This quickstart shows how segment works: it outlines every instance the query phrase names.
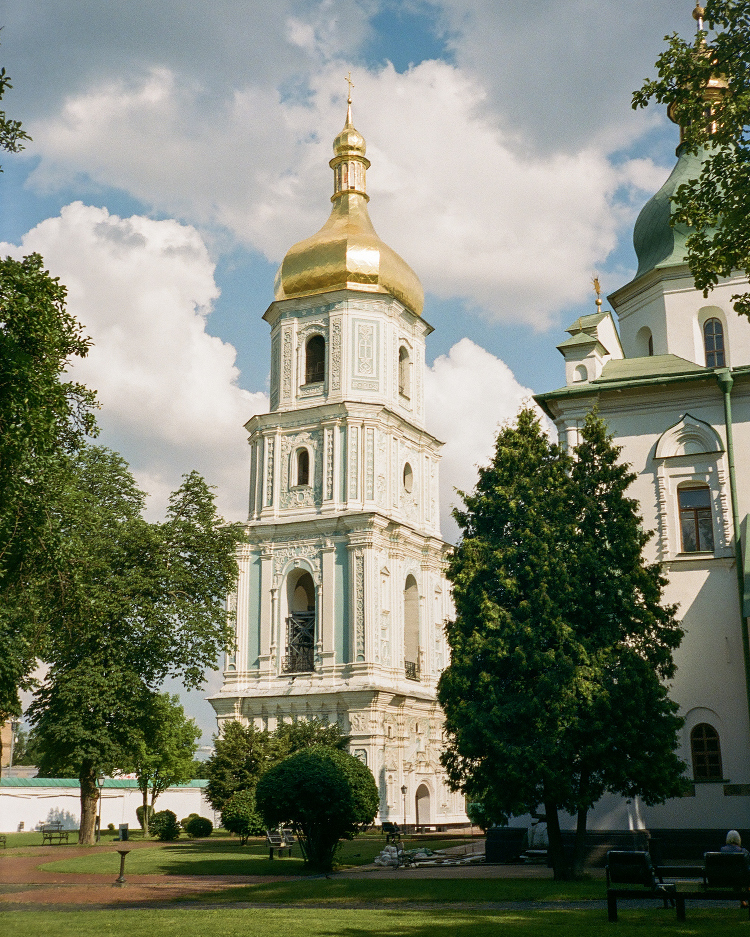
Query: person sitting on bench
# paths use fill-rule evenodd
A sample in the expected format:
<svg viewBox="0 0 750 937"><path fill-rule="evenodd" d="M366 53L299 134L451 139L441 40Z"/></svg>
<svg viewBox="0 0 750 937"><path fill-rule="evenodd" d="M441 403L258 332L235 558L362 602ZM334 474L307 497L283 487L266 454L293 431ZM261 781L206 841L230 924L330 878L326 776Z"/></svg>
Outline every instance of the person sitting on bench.
<svg viewBox="0 0 750 937"><path fill-rule="evenodd" d="M726 839L726 844L719 849L723 853L740 853L748 855L748 850L741 846L741 837L738 831L734 830L730 830L727 834Z"/></svg>
<svg viewBox="0 0 750 937"><path fill-rule="evenodd" d="M725 854L740 853L745 855L749 855L748 850L741 846L741 837L738 831L731 830L727 833L725 845L721 847L720 852ZM743 900L740 904L740 908L748 908L748 902Z"/></svg>

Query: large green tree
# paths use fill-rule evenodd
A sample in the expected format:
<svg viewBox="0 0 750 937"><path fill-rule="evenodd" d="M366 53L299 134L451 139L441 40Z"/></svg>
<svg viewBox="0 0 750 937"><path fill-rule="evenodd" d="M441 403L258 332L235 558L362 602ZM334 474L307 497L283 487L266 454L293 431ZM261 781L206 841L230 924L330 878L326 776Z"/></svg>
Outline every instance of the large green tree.
<svg viewBox="0 0 750 937"><path fill-rule="evenodd" d="M465 509L454 512L463 534L447 571L453 587L457 618L447 626L453 659L439 682L439 698L445 712L448 746L443 758L450 779L498 821L540 810L546 818L555 877L566 878L571 872L562 847L559 810L577 814L581 850L588 810L604 791L616 791L655 802L681 791L681 764L674 753L680 721L661 681L673 674L671 652L682 636L671 609L660 606L664 583L658 567L643 563L641 552L647 536L642 532L635 502L624 495L634 476L616 460L618 453L596 416L587 418L574 459L548 440L532 410L523 410L515 424L500 431L492 465L481 470L475 493L463 496Z"/></svg>
<svg viewBox="0 0 750 937"><path fill-rule="evenodd" d="M144 815L144 833L148 835L149 816L153 811L157 797L174 784L180 784L192 779L194 766L193 758L197 750L201 732L194 720L187 717L177 696L164 693L154 694L147 709L143 713L140 736L136 738L133 753L133 767L143 799Z"/></svg>
<svg viewBox="0 0 750 937"><path fill-rule="evenodd" d="M687 42L676 34L665 37L668 45L657 60L658 78L646 81L633 96L633 108L644 107L652 100L670 105L674 119L681 125L683 137L682 147L693 153L704 153L700 176L680 186L673 197L672 223L688 225L692 232L687 240L687 260L697 287L707 295L720 279L741 271L750 276L750 0L707 0L703 13L705 29L699 30L695 43ZM734 295L735 311L750 318L750 291Z"/></svg>
<svg viewBox="0 0 750 937"><path fill-rule="evenodd" d="M0 261L0 648L0 723L20 713L19 689L27 688L44 630L40 615L17 617L17 603L24 590L24 578L38 562L38 553L45 548L47 479L61 451L69 450L85 432L93 428L89 409L94 397L79 385L60 379L72 356L84 356L89 345L78 325L65 311L65 289L45 271L37 254L18 261L8 258ZM19 122L0 110L0 150L17 153L29 138ZM0 100L12 86L4 67L0 71Z"/></svg>
<svg viewBox="0 0 750 937"><path fill-rule="evenodd" d="M66 289L44 269L42 258L35 253L19 261L9 258L0 261L0 648L0 721L21 711L18 690L29 686L29 676L39 655L54 599L49 590L29 589L30 580L51 581L57 576L54 564L57 508L54 498L66 470L66 460L94 430L94 394L81 385L64 378L72 358L85 356L90 345L80 326L65 308Z"/></svg>
<svg viewBox="0 0 750 937"><path fill-rule="evenodd" d="M164 523L148 523L142 516L144 499L120 455L99 447L87 447L72 459L53 501L59 505L56 568L60 570L52 602L55 613L46 643L46 660L51 664L48 677L29 710L47 773L73 769L81 781L81 843L93 840L96 801L95 784L97 774L132 765L136 743L141 741L154 693L167 676L180 676L187 688L201 685L205 669L215 667L219 655L232 639L223 599L234 587L237 579L236 546L245 536L240 525L225 525L216 513L212 493L199 474L189 473L171 499ZM123 692L100 693L101 687L119 686Z"/></svg>
<svg viewBox="0 0 750 937"><path fill-rule="evenodd" d="M372 824L379 806L379 795L372 772L355 757L343 751L322 746L311 746L299 750L268 770L258 782L255 793L257 806L270 829L282 825L290 825L298 836L305 860L311 869L324 872L331 870L338 845L342 839L351 839Z"/></svg>

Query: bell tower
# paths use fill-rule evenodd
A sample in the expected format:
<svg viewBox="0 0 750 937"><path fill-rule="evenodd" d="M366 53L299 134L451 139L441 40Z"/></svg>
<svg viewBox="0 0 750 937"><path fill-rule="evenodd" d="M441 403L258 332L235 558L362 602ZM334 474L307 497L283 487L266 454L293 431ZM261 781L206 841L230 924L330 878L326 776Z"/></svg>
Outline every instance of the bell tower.
<svg viewBox="0 0 750 937"><path fill-rule="evenodd" d="M380 818L423 824L465 822L462 797L448 790L440 764L442 717L436 701L436 682L448 658L443 625L453 612L444 571L449 547L440 536L438 491L439 441L424 428L425 341L432 329L422 317L424 298L420 280L402 258L378 238L368 214L366 143L352 123L351 85L345 125L334 141L332 210L321 230L290 248L277 273L274 300L263 315L271 329L270 413L254 416L247 424L250 449L249 543L241 549L239 590L229 603L236 630L236 650L227 658L224 685L212 701L219 723L232 718L271 730L284 721L313 718L339 723L352 738L351 751L373 770L381 795Z"/></svg>

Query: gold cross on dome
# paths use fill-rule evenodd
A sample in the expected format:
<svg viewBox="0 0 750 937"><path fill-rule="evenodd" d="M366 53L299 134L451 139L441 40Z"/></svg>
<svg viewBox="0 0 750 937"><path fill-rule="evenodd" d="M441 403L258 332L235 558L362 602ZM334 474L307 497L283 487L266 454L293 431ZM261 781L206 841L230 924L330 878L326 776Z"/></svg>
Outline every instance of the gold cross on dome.
<svg viewBox="0 0 750 937"><path fill-rule="evenodd" d="M349 86L348 95L348 103L351 104L351 91L354 86L354 84L351 78L351 70L345 78Z"/></svg>

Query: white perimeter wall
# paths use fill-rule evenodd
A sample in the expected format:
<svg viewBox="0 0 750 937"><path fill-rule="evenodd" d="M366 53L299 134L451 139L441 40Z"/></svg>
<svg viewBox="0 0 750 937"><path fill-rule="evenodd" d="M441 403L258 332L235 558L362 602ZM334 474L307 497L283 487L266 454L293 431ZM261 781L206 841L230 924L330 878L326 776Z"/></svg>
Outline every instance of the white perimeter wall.
<svg viewBox="0 0 750 937"><path fill-rule="evenodd" d="M0 832L17 832L22 822L25 830L33 830L46 823L59 820L65 829L78 830L80 820L80 792L78 788L27 788L0 788ZM104 788L102 793L101 816L102 829L106 829L110 822L117 828L122 824L128 824L131 829L139 828L135 809L142 804L142 795L138 788ZM155 806L156 811L170 809L176 814L178 821L193 813L209 818L217 827L219 819L203 796L203 788L170 788L157 798Z"/></svg>

